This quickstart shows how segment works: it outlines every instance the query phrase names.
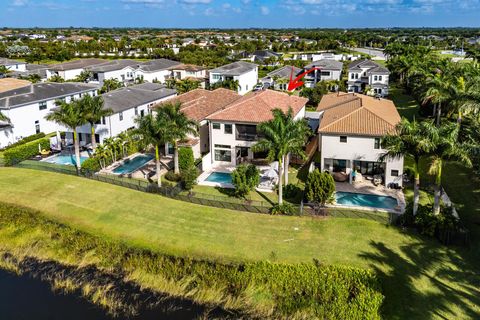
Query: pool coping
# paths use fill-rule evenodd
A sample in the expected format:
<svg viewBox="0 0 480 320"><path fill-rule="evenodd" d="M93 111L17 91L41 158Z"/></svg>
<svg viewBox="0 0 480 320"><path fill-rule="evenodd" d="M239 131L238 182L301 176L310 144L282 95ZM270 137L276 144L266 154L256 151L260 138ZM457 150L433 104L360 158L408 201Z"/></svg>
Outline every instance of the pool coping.
<svg viewBox="0 0 480 320"><path fill-rule="evenodd" d="M70 163L61 163L51 162L47 160L60 156L67 156L60 153L56 153L40 160L40 162L43 162L57 165L76 166L76 164ZM90 158L90 157L87 153L87 156L83 155L82 157L82 152L80 152L80 158L86 158L85 160ZM70 154L74 156L75 158L75 154Z"/></svg>
<svg viewBox="0 0 480 320"><path fill-rule="evenodd" d="M130 175L139 170L150 162L156 159L155 158L154 156L152 159L145 163L141 166L132 171L123 173L116 173L112 171L124 164L126 160L130 160L138 156L142 155L146 155L146 154L138 152L137 152L121 160L117 161L104 169L101 172L110 174L118 176L126 175Z"/></svg>

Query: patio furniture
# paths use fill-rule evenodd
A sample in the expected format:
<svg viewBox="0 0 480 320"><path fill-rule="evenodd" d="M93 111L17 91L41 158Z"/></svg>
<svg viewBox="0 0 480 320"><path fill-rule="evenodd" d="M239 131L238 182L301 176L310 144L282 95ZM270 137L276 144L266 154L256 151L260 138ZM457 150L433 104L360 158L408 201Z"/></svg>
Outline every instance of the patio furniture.
<svg viewBox="0 0 480 320"><path fill-rule="evenodd" d="M348 180L349 176L349 175L343 172L335 172L332 174L335 181L340 182L344 182Z"/></svg>
<svg viewBox="0 0 480 320"><path fill-rule="evenodd" d="M363 182L364 178L363 180L363 175L361 173L357 172L355 176L355 178L354 182Z"/></svg>
<svg viewBox="0 0 480 320"><path fill-rule="evenodd" d="M374 175L373 179L372 181L375 186L377 186L381 184L383 180L381 175Z"/></svg>

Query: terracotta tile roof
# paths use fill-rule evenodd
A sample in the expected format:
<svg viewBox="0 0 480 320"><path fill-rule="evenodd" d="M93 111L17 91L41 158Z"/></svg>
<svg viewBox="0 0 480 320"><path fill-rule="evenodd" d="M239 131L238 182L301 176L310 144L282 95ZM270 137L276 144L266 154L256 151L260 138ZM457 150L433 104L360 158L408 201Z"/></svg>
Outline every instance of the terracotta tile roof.
<svg viewBox="0 0 480 320"><path fill-rule="evenodd" d="M394 104L391 100L381 99L359 94L333 93L324 95L317 110L324 112L321 118L319 129L319 133L328 133L376 136L382 136L395 129L396 124L401 120L400 116Z"/></svg>
<svg viewBox="0 0 480 320"><path fill-rule="evenodd" d="M291 96L285 93L271 90L267 90L263 91L253 92L244 96L240 99L232 103L226 108L211 115L206 119L213 120L239 122L258 123L270 120L272 119L272 110L278 108L286 112L290 106L293 110L294 115L297 115L307 102L308 99L296 96Z"/></svg>
<svg viewBox="0 0 480 320"><path fill-rule="evenodd" d="M239 94L231 90L219 88L217 90L211 91L203 89L196 89L180 95L166 101L161 104L156 105L152 108L157 108L166 103L172 103L181 102L181 110L190 118L197 121L202 121L208 116L224 108L231 103L241 98Z"/></svg>

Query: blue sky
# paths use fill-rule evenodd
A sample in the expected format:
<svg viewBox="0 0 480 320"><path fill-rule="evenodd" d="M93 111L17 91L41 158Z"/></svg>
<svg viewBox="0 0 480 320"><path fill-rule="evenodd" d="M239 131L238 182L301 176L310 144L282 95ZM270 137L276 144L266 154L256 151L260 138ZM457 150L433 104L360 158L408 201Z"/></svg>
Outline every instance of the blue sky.
<svg viewBox="0 0 480 320"><path fill-rule="evenodd" d="M352 0L348 2L335 0L267 0L263 1L249 0L78 0L0 0L0 26L17 27L57 27L64 26L87 27L129 27L192 28L206 27L225 28L270 27L274 28L289 27L338 27L343 28L366 27L450 27L461 26L480 27L480 0Z"/></svg>

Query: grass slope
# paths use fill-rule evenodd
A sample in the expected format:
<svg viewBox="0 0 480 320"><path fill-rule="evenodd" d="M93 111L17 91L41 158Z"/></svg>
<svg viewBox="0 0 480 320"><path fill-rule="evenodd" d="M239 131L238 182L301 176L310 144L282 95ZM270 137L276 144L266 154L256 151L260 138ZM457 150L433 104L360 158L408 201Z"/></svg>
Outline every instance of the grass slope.
<svg viewBox="0 0 480 320"><path fill-rule="evenodd" d="M373 269L381 278L386 299L382 310L386 319L476 318L480 316L478 265L478 245L471 249L445 248L432 241L393 227L362 219L318 219L303 217L277 217L237 212L195 205L75 177L24 169L0 168L0 201L19 204L40 210L49 217L79 229L108 238L122 239L127 244L152 249L160 252L229 261L268 259L289 262L311 261L315 258L324 263L348 265ZM480 185L465 191L479 198Z"/></svg>

